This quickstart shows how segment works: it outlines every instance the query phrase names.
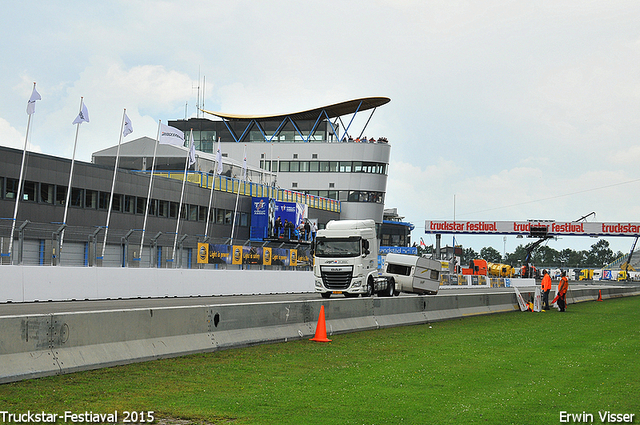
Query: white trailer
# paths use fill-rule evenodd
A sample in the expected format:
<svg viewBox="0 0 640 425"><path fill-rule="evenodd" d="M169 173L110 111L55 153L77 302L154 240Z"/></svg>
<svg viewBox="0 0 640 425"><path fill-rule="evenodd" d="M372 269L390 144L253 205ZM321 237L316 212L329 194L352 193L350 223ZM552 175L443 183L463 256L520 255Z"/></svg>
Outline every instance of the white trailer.
<svg viewBox="0 0 640 425"><path fill-rule="evenodd" d="M393 277L395 284L395 292L404 292L433 295L437 294L440 284L439 280L441 265L440 261L430 259L411 255L389 253L386 257L383 275Z"/></svg>

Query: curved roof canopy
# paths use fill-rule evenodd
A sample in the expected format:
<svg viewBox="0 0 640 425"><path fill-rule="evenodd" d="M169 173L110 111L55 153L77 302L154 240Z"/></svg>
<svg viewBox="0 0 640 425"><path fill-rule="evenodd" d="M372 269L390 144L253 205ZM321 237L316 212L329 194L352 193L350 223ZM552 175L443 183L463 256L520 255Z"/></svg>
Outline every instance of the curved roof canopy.
<svg viewBox="0 0 640 425"><path fill-rule="evenodd" d="M327 115L329 119L367 110L372 109L390 102L390 98L384 97L366 97L347 101L326 106L299 112L273 115L245 115L231 114L202 110L204 112L221 118L227 120L244 121L257 120L255 121L282 119L288 117L293 120L316 120L320 114L324 111Z"/></svg>

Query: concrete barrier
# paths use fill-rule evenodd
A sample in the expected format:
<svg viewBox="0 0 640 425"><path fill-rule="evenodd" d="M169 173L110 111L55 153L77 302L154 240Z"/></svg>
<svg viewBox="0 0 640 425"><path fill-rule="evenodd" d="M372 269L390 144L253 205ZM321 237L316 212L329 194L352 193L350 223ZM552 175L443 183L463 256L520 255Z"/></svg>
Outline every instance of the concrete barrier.
<svg viewBox="0 0 640 425"><path fill-rule="evenodd" d="M276 270L222 270L200 269L143 269L129 268L14 266L3 266L1 270L2 274L2 289L0 293L0 302L20 302L140 298L252 294L289 293L314 292L314 280L312 271Z"/></svg>
<svg viewBox="0 0 640 425"><path fill-rule="evenodd" d="M356 331L432 322L480 314L488 314L519 310L513 289L505 288L485 293L447 293L442 290L438 296L405 296L389 298L322 299L303 301L211 305L84 312L0 317L0 382L7 382L149 360L251 345L310 338L314 335L321 306L325 307L327 334L332 335ZM603 288L582 288L570 290L569 302L596 300L601 289L603 298L640 294L640 288L636 286L618 286Z"/></svg>

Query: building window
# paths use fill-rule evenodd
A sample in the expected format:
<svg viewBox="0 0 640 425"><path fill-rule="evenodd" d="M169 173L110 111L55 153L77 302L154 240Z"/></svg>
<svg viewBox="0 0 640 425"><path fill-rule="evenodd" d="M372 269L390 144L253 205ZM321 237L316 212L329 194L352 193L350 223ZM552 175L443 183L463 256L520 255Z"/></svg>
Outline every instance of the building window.
<svg viewBox="0 0 640 425"><path fill-rule="evenodd" d="M36 182L28 181L24 181L23 185L22 194L22 200L25 201L29 201L36 202L37 184Z"/></svg>
<svg viewBox="0 0 640 425"><path fill-rule="evenodd" d="M66 198L66 194L67 188L64 186L56 186L56 188L55 201L56 205L64 205Z"/></svg>
<svg viewBox="0 0 640 425"><path fill-rule="evenodd" d="M124 195L124 205L123 212L131 214L133 214L135 210L135 203L136 199L134 196L128 195Z"/></svg>
<svg viewBox="0 0 640 425"><path fill-rule="evenodd" d="M99 192L99 200L98 209L105 210L107 210L109 205L110 193L104 192Z"/></svg>
<svg viewBox="0 0 640 425"><path fill-rule="evenodd" d="M339 164L339 171L342 172L351 172L352 165L351 161L346 161L348 162L342 161Z"/></svg>
<svg viewBox="0 0 640 425"><path fill-rule="evenodd" d="M72 188L71 194L70 205L76 207L82 208L83 206L84 193L84 189L76 188Z"/></svg>
<svg viewBox="0 0 640 425"><path fill-rule="evenodd" d="M293 159L298 159L298 154L296 153L293 154Z"/></svg>
<svg viewBox="0 0 640 425"><path fill-rule="evenodd" d="M6 181L6 187L4 195L5 200L6 199L16 199L18 187L18 181L17 179L7 178Z"/></svg>
<svg viewBox="0 0 640 425"><path fill-rule="evenodd" d="M158 215L159 205L159 201L155 199L152 199L149 204L149 207L148 214L152 216Z"/></svg>
<svg viewBox="0 0 640 425"><path fill-rule="evenodd" d="M173 202L169 202L169 217L172 218L177 218L178 216L179 203Z"/></svg>
<svg viewBox="0 0 640 425"><path fill-rule="evenodd" d="M86 190L85 193L85 208L97 209L98 205L98 192L97 192L93 190ZM66 193L66 189L65 187L65 191ZM62 203L64 204L64 200Z"/></svg>
<svg viewBox="0 0 640 425"><path fill-rule="evenodd" d="M40 183L40 202L45 203L53 204L54 200L55 186L51 184L44 183Z"/></svg>
<svg viewBox="0 0 640 425"><path fill-rule="evenodd" d="M203 206L199 206L197 207L198 213L198 221L206 221L207 217L207 212L208 208Z"/></svg>
<svg viewBox="0 0 640 425"><path fill-rule="evenodd" d="M312 153L312 159L316 159L318 158L318 154L314 153L313 155Z"/></svg>
<svg viewBox="0 0 640 425"><path fill-rule="evenodd" d="M168 217L169 215L169 201L164 201L160 200L159 202L158 200L158 211L157 215L161 217Z"/></svg>
<svg viewBox="0 0 640 425"><path fill-rule="evenodd" d="M114 194L113 197L112 207L112 211L120 212L122 209L122 201L123 195L119 194Z"/></svg>
<svg viewBox="0 0 640 425"><path fill-rule="evenodd" d="M140 197L136 198L136 214L143 214L145 213L146 201L147 201L146 198L145 198Z"/></svg>
<svg viewBox="0 0 640 425"><path fill-rule="evenodd" d="M361 202L380 203L384 203L384 192L364 191L349 191L347 198L347 202Z"/></svg>
<svg viewBox="0 0 640 425"><path fill-rule="evenodd" d="M298 187L298 183L296 182L292 182L292 188L296 188Z"/></svg>

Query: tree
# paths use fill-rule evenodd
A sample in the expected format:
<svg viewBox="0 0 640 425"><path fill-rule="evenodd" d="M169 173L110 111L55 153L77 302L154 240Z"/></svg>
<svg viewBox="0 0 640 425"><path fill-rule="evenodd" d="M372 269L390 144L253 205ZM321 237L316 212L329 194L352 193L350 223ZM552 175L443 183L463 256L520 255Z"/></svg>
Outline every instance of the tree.
<svg viewBox="0 0 640 425"><path fill-rule="evenodd" d="M532 256L534 264L538 264L546 266L558 266L560 262L559 259L559 252L551 247L545 246L541 246L536 249L533 256Z"/></svg>
<svg viewBox="0 0 640 425"><path fill-rule="evenodd" d="M601 267L611 262L615 259L613 251L609 247L609 242L603 239L591 246L591 250L587 254L587 262L591 265L595 267Z"/></svg>
<svg viewBox="0 0 640 425"><path fill-rule="evenodd" d="M557 257L559 261L561 266L568 267L581 267L586 265L586 251L575 251L569 248L566 248L561 251Z"/></svg>
<svg viewBox="0 0 640 425"><path fill-rule="evenodd" d="M514 251L513 253L507 253L504 262L512 266L516 267L523 264L526 257L526 251L523 245L519 245Z"/></svg>
<svg viewBox="0 0 640 425"><path fill-rule="evenodd" d="M480 254L481 258L486 260L488 262L497 263L501 263L502 259L502 257L499 251L492 247L485 247L481 249Z"/></svg>
<svg viewBox="0 0 640 425"><path fill-rule="evenodd" d="M426 246L419 245L417 248L418 255L421 256L425 254L431 254L435 252L433 245Z"/></svg>
<svg viewBox="0 0 640 425"><path fill-rule="evenodd" d="M479 257L478 253L471 248L467 248L463 250L463 252L461 260L460 260L462 265L468 266L468 265L472 259L478 259Z"/></svg>

